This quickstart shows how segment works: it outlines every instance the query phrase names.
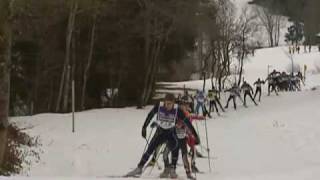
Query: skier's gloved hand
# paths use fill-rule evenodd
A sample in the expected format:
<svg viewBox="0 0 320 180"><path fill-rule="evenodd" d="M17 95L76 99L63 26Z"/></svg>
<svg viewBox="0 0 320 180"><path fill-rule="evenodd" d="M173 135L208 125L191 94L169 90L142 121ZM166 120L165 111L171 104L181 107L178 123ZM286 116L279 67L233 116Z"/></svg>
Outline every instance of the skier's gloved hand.
<svg viewBox="0 0 320 180"><path fill-rule="evenodd" d="M155 122L154 122L152 123L151 123L150 127L153 128L157 127L159 125Z"/></svg>
<svg viewBox="0 0 320 180"><path fill-rule="evenodd" d="M146 128L142 128L142 136L145 140L146 139L146 135L147 131L146 133Z"/></svg>

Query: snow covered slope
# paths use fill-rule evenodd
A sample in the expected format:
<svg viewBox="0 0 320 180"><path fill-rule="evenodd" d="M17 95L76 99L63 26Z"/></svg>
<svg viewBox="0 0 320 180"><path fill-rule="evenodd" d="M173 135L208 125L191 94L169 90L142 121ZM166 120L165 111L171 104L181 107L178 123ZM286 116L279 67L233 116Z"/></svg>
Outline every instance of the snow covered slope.
<svg viewBox="0 0 320 180"><path fill-rule="evenodd" d="M276 180L295 180L308 179L316 180L320 178L320 145L319 141L320 135L320 90L310 91L311 87L320 86L320 76L317 72L317 66L320 61L320 52L313 52L293 55L294 62L301 65L308 64L307 83L304 91L300 92L282 93L278 96L263 96L262 103L256 107L249 103L249 108L244 108L240 105L237 111L230 109L219 118L215 114L213 119L208 120L210 147L213 158L213 172L209 173L207 159L198 159L198 166L207 173L198 175L198 179L246 180L250 179L259 180L269 179ZM71 114L43 114L30 117L22 117L10 119L22 127L33 127L26 130L31 136L39 136L42 144L41 162L34 161L30 169L21 174L22 177L11 177L18 180L31 179L94 179L98 178L107 179L106 175L122 175L135 167L141 156L145 143L140 135L142 125L147 114L151 107L147 107L144 111L133 108L92 110L76 114L76 133L71 133ZM278 70L286 70L287 66L291 63L291 59L286 55L287 47L263 49L257 51L255 56L250 58L245 65L245 77L251 83L258 77L265 77L267 73L267 64ZM201 89L203 81L191 81L187 82L173 83L174 86ZM159 175L160 171L155 168L151 174L147 171L142 177L153 179ZM205 144L204 123L199 121L198 126L200 130L202 143ZM183 167L179 166L178 173L184 177ZM222 103L225 103L226 96L222 96ZM208 80L207 88L211 87Z"/></svg>
<svg viewBox="0 0 320 180"><path fill-rule="evenodd" d="M311 89L316 86L320 86L320 53L316 47L312 47L311 53L305 53L302 47L300 54L289 55L289 50L287 46L281 46L283 47L267 48L261 49L257 49L254 56L249 55L244 64L244 77L246 81L252 84L259 78L264 79L267 77L268 71L268 65L270 73L274 69L281 72L282 71L290 72L292 65L292 59L294 66L300 67L301 72L303 73L304 65L308 66L307 67L306 78L306 84L302 88L306 90ZM164 82L164 84L170 85L171 87L182 88L184 87L192 89L202 89L203 81L192 81L173 83ZM206 86L207 91L211 86L211 81L207 79ZM182 90L169 90L169 92L178 93L182 93ZM157 92L168 92L168 90L161 90L161 89Z"/></svg>
<svg viewBox="0 0 320 180"><path fill-rule="evenodd" d="M221 117L208 120L210 147L213 158L213 172L208 172L208 164L206 159L197 159L199 168L206 173L198 175L198 179L241 180L253 179L258 180L266 179L279 180L294 180L309 179L315 180L320 178L320 145L319 141L320 135L320 90L281 94L277 96L263 97L261 105L257 106L249 105L249 109L241 107L236 111L230 109ZM106 179L106 175L120 175L135 167L141 155L145 142L140 135L141 127L148 111L151 107L144 110L137 110L133 108L119 109L103 109L77 113L76 118L76 133L71 133L71 115L44 114L31 117L24 117L12 119L22 127L33 125L34 127L27 132L41 137L43 153L40 162L33 164L29 172L21 175L28 175L33 179L78 179L90 179L101 178ZM158 176L160 171L156 169L149 175L149 169L142 177L152 179ZM204 123L198 122L202 143L205 144ZM181 176L185 176L181 165L177 170ZM30 178L20 177L13 177L12 179L24 180Z"/></svg>

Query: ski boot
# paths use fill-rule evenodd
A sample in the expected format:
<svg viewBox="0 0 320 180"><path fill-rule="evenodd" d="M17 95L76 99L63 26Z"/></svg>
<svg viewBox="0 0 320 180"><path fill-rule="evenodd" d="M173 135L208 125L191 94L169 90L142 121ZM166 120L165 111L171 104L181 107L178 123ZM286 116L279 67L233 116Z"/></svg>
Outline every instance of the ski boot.
<svg viewBox="0 0 320 180"><path fill-rule="evenodd" d="M198 168L197 168L195 164L192 164L191 167L192 172L195 173L199 173L200 172Z"/></svg>
<svg viewBox="0 0 320 180"><path fill-rule="evenodd" d="M143 171L141 167L138 167L136 168L128 173L128 174L124 176L126 177L140 177L142 173L142 171Z"/></svg>
<svg viewBox="0 0 320 180"><path fill-rule="evenodd" d="M176 169L173 167L171 167L170 170L170 178L171 178L175 179L179 177L178 176L176 172Z"/></svg>
<svg viewBox="0 0 320 180"><path fill-rule="evenodd" d="M187 179L191 180L195 180L197 179L193 176L192 176L191 172L187 172L186 175L187 173Z"/></svg>
<svg viewBox="0 0 320 180"><path fill-rule="evenodd" d="M160 174L160 178L169 178L170 174L170 168L166 167L165 167L163 172Z"/></svg>

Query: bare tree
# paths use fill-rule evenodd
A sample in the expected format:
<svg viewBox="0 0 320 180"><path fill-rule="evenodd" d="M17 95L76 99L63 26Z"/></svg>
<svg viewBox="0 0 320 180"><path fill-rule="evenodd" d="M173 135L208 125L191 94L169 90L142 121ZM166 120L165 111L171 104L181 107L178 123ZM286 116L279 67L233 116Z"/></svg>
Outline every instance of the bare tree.
<svg viewBox="0 0 320 180"><path fill-rule="evenodd" d="M272 9L271 2L267 3L266 3L262 6L255 6L256 15L260 21L261 25L265 30L267 32L269 44L270 47L278 46L279 45L280 33L280 29L283 23L283 18L280 14L275 11L272 11Z"/></svg>
<svg viewBox="0 0 320 180"><path fill-rule="evenodd" d="M63 97L63 111L67 111L68 99L69 93L70 77L71 69L70 65L71 49L72 40L75 26L75 21L76 15L78 8L78 1L76 0L72 0L68 21L68 23L66 35L66 45L65 60L63 68L62 76L61 76L59 92L56 107L56 112L60 111L61 105L62 95Z"/></svg>
<svg viewBox="0 0 320 180"><path fill-rule="evenodd" d="M256 16L250 13L249 9L247 7L243 9L242 8L242 13L238 20L237 25L237 27L238 31L236 45L237 43L237 50L238 56L237 56L239 63L239 70L238 85L240 85L242 80L244 65L244 60L247 56L249 53L249 47L250 49L248 42L247 42L251 34L252 35L256 30L256 26L255 22Z"/></svg>
<svg viewBox="0 0 320 180"><path fill-rule="evenodd" d="M156 4L156 2L149 0L138 0L140 6L143 10L144 24L144 61L146 72L144 79L143 87L139 102L138 108L142 108L148 102L151 97L153 90L158 70L160 54L163 50L168 40L169 36L173 31L175 27L176 23L176 17L179 13L175 13L168 9L161 7L161 3ZM179 2L173 1L171 5L176 6Z"/></svg>
<svg viewBox="0 0 320 180"><path fill-rule="evenodd" d="M97 16L95 13L93 16L92 28L91 30L90 45L88 58L88 62L87 62L83 76L82 94L81 99L81 109L84 110L85 108L85 97L87 86L87 82L89 74L89 71L92 63L93 55L94 46L96 35L95 30L96 32L96 22Z"/></svg>
<svg viewBox="0 0 320 180"><path fill-rule="evenodd" d="M234 45L236 30L236 23L235 8L233 4L228 0L224 1L225 0L219 0L218 3L218 12L216 21L218 30L216 35L212 37L211 41L212 59L212 74L215 75L219 90L221 91L227 78L230 73L230 67L232 59L231 55L235 47ZM212 80L213 82L213 75Z"/></svg>

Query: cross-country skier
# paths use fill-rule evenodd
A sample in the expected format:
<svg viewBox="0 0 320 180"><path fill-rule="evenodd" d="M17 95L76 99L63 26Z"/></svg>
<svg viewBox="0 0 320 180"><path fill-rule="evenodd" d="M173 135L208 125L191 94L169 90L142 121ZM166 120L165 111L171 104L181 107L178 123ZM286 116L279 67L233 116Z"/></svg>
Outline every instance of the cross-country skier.
<svg viewBox="0 0 320 180"><path fill-rule="evenodd" d="M211 117L210 113L207 110L205 106L206 98L205 93L202 91L198 90L196 95L195 97L197 102L196 109L195 111L197 115L199 115L199 111L200 107L202 109L202 113L205 117L207 114L210 119Z"/></svg>
<svg viewBox="0 0 320 180"><path fill-rule="evenodd" d="M247 106L246 101L246 97L249 96L256 106L258 105L255 101L253 97L252 98L253 90L253 89L250 84L249 84L245 81L244 81L241 87L241 90L245 91L244 92L244 100L243 104L246 108Z"/></svg>
<svg viewBox="0 0 320 180"><path fill-rule="evenodd" d="M186 91L185 89L184 94L181 99L184 101L190 102L189 103L190 111L193 112L194 112L194 97L193 99L192 95L189 94L187 90Z"/></svg>
<svg viewBox="0 0 320 180"><path fill-rule="evenodd" d="M270 96L270 93L273 91L275 91L276 95L278 95L277 88L278 83L279 85L280 73L281 72L279 72L274 69L268 76L266 80L267 82L268 80L268 96Z"/></svg>
<svg viewBox="0 0 320 180"><path fill-rule="evenodd" d="M126 175L126 177L136 177L140 176L143 172L143 168L146 163L149 159L149 158L154 152L157 147L162 144L166 142L170 148L172 155L172 163L170 167L170 175L173 179L177 177L176 171L176 161L178 158L178 145L177 141L176 129L177 119L182 119L184 124L196 135L196 132L192 125L181 109L179 109L175 103L175 98L173 94L166 94L164 102L161 102L155 105L148 115L143 126L142 131L142 137L146 139L146 129L154 116L157 114L156 122L158 125L156 132L152 139L148 145L147 149L144 153L137 167ZM199 142L199 137L196 137Z"/></svg>
<svg viewBox="0 0 320 180"><path fill-rule="evenodd" d="M229 92L229 98L228 98L226 106L223 108L227 109L230 101L233 100L234 109L236 110L237 106L236 105L236 97L239 97L241 101L241 97L240 94L241 90L236 83L231 87L231 88L225 91L225 92Z"/></svg>
<svg viewBox="0 0 320 180"><path fill-rule="evenodd" d="M190 165L188 158L187 139L188 136L191 136L198 137L198 135L193 133L187 128L182 119L178 119L178 121L176 125L176 131L178 139L178 144L179 144L178 148L181 149L182 158L184 166L188 179L196 179L192 176L191 172ZM163 154L163 158L165 163L165 167L164 172L159 176L162 178L168 178L170 174L170 168L168 167L169 163L169 157L168 159L169 153L170 151L168 146L166 146L166 147ZM189 119L191 124L191 118L189 114L188 109L189 103L186 101L181 101L179 106L181 109ZM171 161L177 161L177 159L174 159ZM196 142L197 145L200 142ZM171 163L176 164L176 162Z"/></svg>
<svg viewBox="0 0 320 180"><path fill-rule="evenodd" d="M225 112L225 111L221 104L218 96L218 92L215 88L214 86L212 89L208 91L209 107L209 115L213 109L213 112L215 108L217 113L220 117L220 115L217 105L218 104L223 112Z"/></svg>
<svg viewBox="0 0 320 180"><path fill-rule="evenodd" d="M262 81L259 77L258 80L255 82L254 83L255 87L256 85L256 90L254 96L254 100L259 92L259 103L261 101L262 87L263 84L265 84L265 81Z"/></svg>

